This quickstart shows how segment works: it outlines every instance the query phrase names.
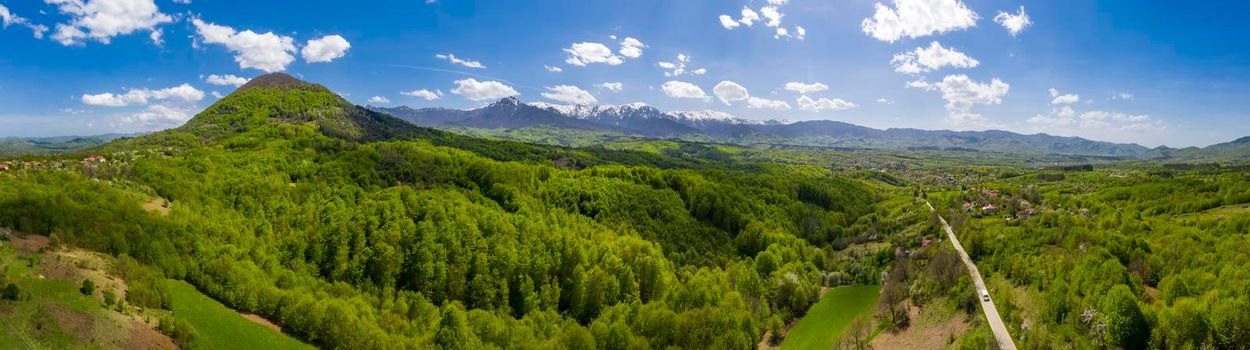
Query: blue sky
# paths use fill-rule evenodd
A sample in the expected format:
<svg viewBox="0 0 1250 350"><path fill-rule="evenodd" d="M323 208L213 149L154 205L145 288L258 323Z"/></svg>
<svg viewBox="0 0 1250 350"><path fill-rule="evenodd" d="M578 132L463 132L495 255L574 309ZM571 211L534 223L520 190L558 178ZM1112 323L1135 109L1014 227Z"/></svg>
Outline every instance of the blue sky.
<svg viewBox="0 0 1250 350"><path fill-rule="evenodd" d="M1250 28L1241 25L1245 4L1194 5L1159 1L796 0L714 1L375 1L332 2L159 0L2 0L0 39L0 136L78 135L155 130L178 125L235 88L231 79L213 79L209 76L249 78L271 71L283 71L327 86L359 104L472 108L513 93L526 102L618 104L644 102L665 110L719 110L750 119L839 120L872 127L979 130L993 128L1028 133L1042 132L1153 146L1202 146L1250 135ZM402 94L421 90L430 92L423 97Z"/></svg>

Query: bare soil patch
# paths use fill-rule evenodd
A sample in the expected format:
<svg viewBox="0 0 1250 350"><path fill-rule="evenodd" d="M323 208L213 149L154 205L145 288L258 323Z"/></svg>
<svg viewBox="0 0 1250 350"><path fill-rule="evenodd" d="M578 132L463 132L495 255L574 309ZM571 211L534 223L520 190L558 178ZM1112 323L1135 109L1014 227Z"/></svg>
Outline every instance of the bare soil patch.
<svg viewBox="0 0 1250 350"><path fill-rule="evenodd" d="M282 334L282 330L280 326L258 315L249 313L240 313L243 317L251 321L261 325L274 331Z"/></svg>
<svg viewBox="0 0 1250 350"><path fill-rule="evenodd" d="M150 212L156 213L162 216L168 216L170 212L169 203L165 198L157 197L147 202L143 205L143 209Z"/></svg>
<svg viewBox="0 0 1250 350"><path fill-rule="evenodd" d="M48 305L45 311L49 317L55 320L60 329L81 342L90 342L92 339L92 331L94 323L91 316L83 312L70 309L60 304L54 303Z"/></svg>
<svg viewBox="0 0 1250 350"><path fill-rule="evenodd" d="M928 317L921 308L911 306L908 313L913 325L900 332L883 332L878 335L868 344L871 349L940 349L947 348L951 339L959 339L967 330L969 325L964 314L957 312L934 321L924 320Z"/></svg>
<svg viewBox="0 0 1250 350"><path fill-rule="evenodd" d="M10 236L10 242L21 251L27 254L41 251L43 249L48 246L49 240L47 236L37 235L27 235L14 233L16 234Z"/></svg>
<svg viewBox="0 0 1250 350"><path fill-rule="evenodd" d="M128 340L123 348L128 349L151 350L178 349L178 347L171 338L151 328L151 326L138 320L133 320Z"/></svg>

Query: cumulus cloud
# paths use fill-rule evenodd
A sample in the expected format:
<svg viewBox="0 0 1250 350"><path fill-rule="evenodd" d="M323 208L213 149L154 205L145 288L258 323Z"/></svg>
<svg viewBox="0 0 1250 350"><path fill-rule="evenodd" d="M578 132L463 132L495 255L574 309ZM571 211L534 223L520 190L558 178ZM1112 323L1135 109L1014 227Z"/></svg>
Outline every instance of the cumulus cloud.
<svg viewBox="0 0 1250 350"><path fill-rule="evenodd" d="M727 14L723 14L718 17L721 26L728 30L732 30L744 25L749 27L758 21L762 21L766 27L774 28L774 38L779 39L793 39L803 40L806 36L806 29L800 26L794 26L793 29L780 26L785 15L780 11L779 6L786 4L788 1L769 1L767 6L762 6L758 12L744 6L740 12L740 17L736 19L732 16Z"/></svg>
<svg viewBox="0 0 1250 350"><path fill-rule="evenodd" d="M435 57L439 59L445 60L453 64L460 65L469 68L485 69L486 67L478 61L462 59L455 56L454 54L449 53L447 54L436 54Z"/></svg>
<svg viewBox="0 0 1250 350"><path fill-rule="evenodd" d="M891 62L895 67L896 72L908 74L918 74L937 70L944 67L965 68L973 68L979 65L979 61L967 55L952 48L943 47L939 42L934 41L927 47L919 47L913 50L893 55Z"/></svg>
<svg viewBox="0 0 1250 350"><path fill-rule="evenodd" d="M247 83L250 79L246 78L233 75L218 75L214 74L209 76L204 80L209 84L226 86L227 85L232 85L236 87L239 87Z"/></svg>
<svg viewBox="0 0 1250 350"><path fill-rule="evenodd" d="M544 65L545 70L549 72L558 73L563 71L563 69L559 67Z"/></svg>
<svg viewBox="0 0 1250 350"><path fill-rule="evenodd" d="M374 96L368 99L369 104L370 103L381 104L389 104L390 102L391 101L387 98L382 96Z"/></svg>
<svg viewBox="0 0 1250 350"><path fill-rule="evenodd" d="M730 106L732 101L741 101L750 98L750 95L745 87L735 82L729 81L722 81L713 88L713 93L725 104Z"/></svg>
<svg viewBox="0 0 1250 350"><path fill-rule="evenodd" d="M553 87L546 87L547 91L540 94L545 98L555 101L569 104L588 105L596 103L597 99L590 93L578 87L569 85L558 85Z"/></svg>
<svg viewBox="0 0 1250 350"><path fill-rule="evenodd" d="M431 101L439 99L445 94L440 90L431 91L427 89L421 89L419 90L406 91L399 93L402 95L416 97Z"/></svg>
<svg viewBox="0 0 1250 350"><path fill-rule="evenodd" d="M857 107L856 104L840 99L829 99L827 98L813 99L805 95L802 95L796 99L800 109L814 112L818 112L826 110L838 111L852 109Z"/></svg>
<svg viewBox="0 0 1250 350"><path fill-rule="evenodd" d="M459 80L455 81L458 86L450 91L455 94L460 95L470 100L475 101L494 100L519 95L517 91L511 87L498 81L480 81L470 78L470 79Z"/></svg>
<svg viewBox="0 0 1250 350"><path fill-rule="evenodd" d="M676 98L681 98L708 99L708 97L702 89L696 85L690 83L678 81L668 81L662 85L662 89L668 96Z"/></svg>
<svg viewBox="0 0 1250 350"><path fill-rule="evenodd" d="M962 128L983 128L999 126L983 116L971 111L973 106L979 104L985 105L1000 104L1003 97L1009 92L1009 85L996 78L988 83L975 82L965 75L948 75L939 83L928 83L922 80L909 82L907 86L933 91L940 91L947 102L945 106L948 112L947 122Z"/></svg>
<svg viewBox="0 0 1250 350"><path fill-rule="evenodd" d="M620 82L605 82L596 85L597 87L602 88L608 90L612 92L619 92L623 90L623 84Z"/></svg>
<svg viewBox="0 0 1250 350"><path fill-rule="evenodd" d="M154 100L194 103L204 99L204 92L184 83L178 86L158 90L142 89L131 89L123 94L106 93L82 95L81 100L84 104L97 106L120 107L135 105L145 105Z"/></svg>
<svg viewBox="0 0 1250 350"><path fill-rule="evenodd" d="M116 120L122 124L136 125L146 129L174 127L182 124L189 120L193 114L192 110L188 108L156 104L147 107L145 110L131 114L121 116Z"/></svg>
<svg viewBox="0 0 1250 350"><path fill-rule="evenodd" d="M238 32L231 27L214 24L195 18L192 22L202 41L208 44L218 44L222 45L235 54L234 58L241 68L253 68L269 73L285 70L286 66L295 60L293 54L296 50L293 39L289 37L275 34L271 32L259 34L249 30Z"/></svg>
<svg viewBox="0 0 1250 350"><path fill-rule="evenodd" d="M784 90L792 91L801 94L808 94L821 91L827 90L828 86L819 82L809 83L789 82L784 85Z"/></svg>
<svg viewBox="0 0 1250 350"><path fill-rule="evenodd" d="M749 8L744 6L740 12L740 16L738 20L729 15L721 15L718 17L722 26L726 29L734 29L741 25L752 26L755 22L760 20L760 15L756 12Z"/></svg>
<svg viewBox="0 0 1250 350"><path fill-rule="evenodd" d="M130 34L139 31L157 32L156 26L173 21L173 17L161 12L153 0L45 0L47 4L55 5L61 13L69 16L69 22L57 24L52 39L66 46L83 44L89 39L108 45L113 37ZM160 35L156 34L154 38L159 44Z"/></svg>
<svg viewBox="0 0 1250 350"><path fill-rule="evenodd" d="M641 56L646 45L645 45L640 41L631 37L626 37L621 42L619 51L620 55L629 58L637 58Z"/></svg>
<svg viewBox="0 0 1250 350"><path fill-rule="evenodd" d="M1032 24L1030 17L1026 14L1023 6L1021 5L1018 10L1017 14L1011 14L1001 11L1000 10L993 20L1001 25L1013 36L1017 35Z"/></svg>
<svg viewBox="0 0 1250 350"><path fill-rule="evenodd" d="M1053 88L1049 89L1049 93L1052 98L1051 104L1057 105L1061 105L1074 104L1080 102L1080 97L1076 94L1062 94L1057 90Z"/></svg>
<svg viewBox="0 0 1250 350"><path fill-rule="evenodd" d="M49 29L47 26L32 23L26 18L17 15L13 13L6 7L2 4L0 4L0 22L2 20L3 28L7 28L12 25L17 25L24 26L32 30L33 36L37 39L42 39L44 35Z"/></svg>
<svg viewBox="0 0 1250 350"><path fill-rule="evenodd" d="M329 62L335 59L343 57L351 46L349 42L341 36L337 35L330 35L314 40L308 40L301 52L301 54L305 61L310 63Z"/></svg>
<svg viewBox="0 0 1250 350"><path fill-rule="evenodd" d="M779 27L781 23L781 19L785 15L780 12L776 6L766 6L762 7L760 12L766 20L765 25L769 27Z"/></svg>
<svg viewBox="0 0 1250 350"><path fill-rule="evenodd" d="M679 53L675 62L661 61L656 63L658 66L666 70L665 75L667 77L674 77L689 73L696 75L703 75L708 71L704 68L700 68L691 70L686 70L687 64L691 62L690 56Z"/></svg>
<svg viewBox="0 0 1250 350"><path fill-rule="evenodd" d="M1166 123L1144 114L1127 114L1119 112L1095 110L1079 113L1073 110L1071 106L1051 108L1050 114L1039 114L1027 120L1028 124L1033 131L1075 136L1118 142L1130 142L1141 139L1142 136L1159 133L1167 129Z"/></svg>
<svg viewBox="0 0 1250 350"><path fill-rule="evenodd" d="M600 43L589 42L573 43L569 48L563 50L570 55L565 62L572 65L579 66L584 66L594 63L602 63L610 65L618 65L623 63L624 59L620 56L613 54L612 50L606 46Z"/></svg>
<svg viewBox="0 0 1250 350"><path fill-rule="evenodd" d="M774 100L756 97L751 97L747 99L747 107L753 109L768 109L780 111L789 110L792 108L790 104L784 101Z"/></svg>
<svg viewBox="0 0 1250 350"><path fill-rule="evenodd" d="M971 10L961 0L893 0L894 8L878 3L875 6L874 16L862 21L862 30L867 34L881 41L894 42L904 37L915 38L973 27L979 18L977 14Z"/></svg>

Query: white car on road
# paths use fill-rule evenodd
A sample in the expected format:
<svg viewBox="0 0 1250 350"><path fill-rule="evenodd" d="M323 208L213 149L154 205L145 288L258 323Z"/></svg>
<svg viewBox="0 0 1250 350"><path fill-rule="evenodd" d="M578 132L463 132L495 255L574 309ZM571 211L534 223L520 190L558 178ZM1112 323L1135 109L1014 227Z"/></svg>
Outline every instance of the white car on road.
<svg viewBox="0 0 1250 350"><path fill-rule="evenodd" d="M990 300L990 295L989 295L987 290L979 290L981 299L985 302L989 302Z"/></svg>

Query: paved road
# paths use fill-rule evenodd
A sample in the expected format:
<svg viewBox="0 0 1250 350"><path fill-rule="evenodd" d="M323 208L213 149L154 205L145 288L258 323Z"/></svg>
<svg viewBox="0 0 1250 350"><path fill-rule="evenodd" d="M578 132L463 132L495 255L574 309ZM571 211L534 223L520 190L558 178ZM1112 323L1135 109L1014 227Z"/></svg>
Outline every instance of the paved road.
<svg viewBox="0 0 1250 350"><path fill-rule="evenodd" d="M968 255L964 250L961 244L950 226L943 217L939 213L939 218L950 240L961 257L974 281L977 291L977 297L981 304L992 331L999 345L999 348L1005 350L1015 350L1017 349L994 304L992 299L989 301L984 301L980 295L980 290L987 290L976 266ZM926 200L926 204L931 211L935 211L934 207Z"/></svg>

